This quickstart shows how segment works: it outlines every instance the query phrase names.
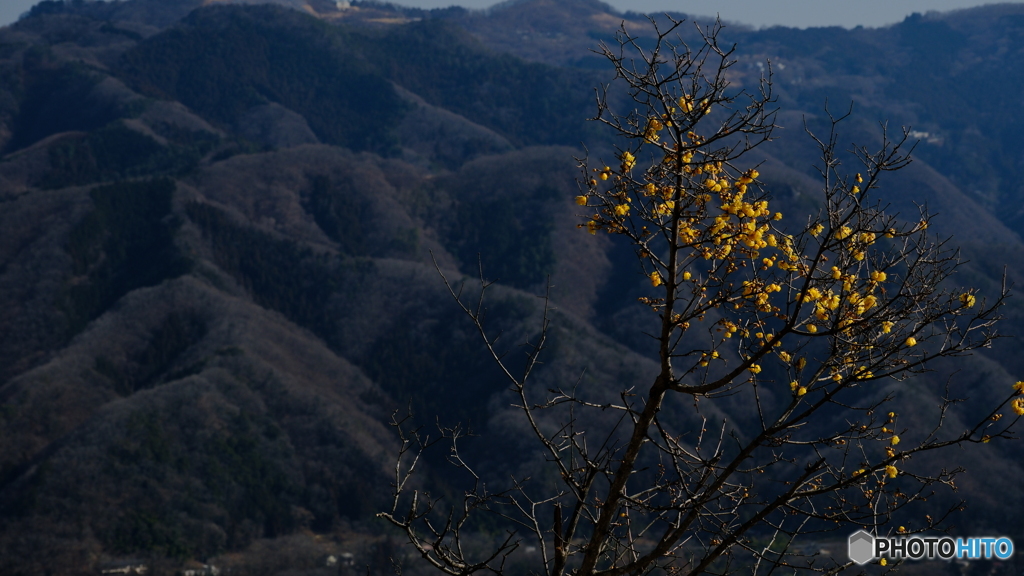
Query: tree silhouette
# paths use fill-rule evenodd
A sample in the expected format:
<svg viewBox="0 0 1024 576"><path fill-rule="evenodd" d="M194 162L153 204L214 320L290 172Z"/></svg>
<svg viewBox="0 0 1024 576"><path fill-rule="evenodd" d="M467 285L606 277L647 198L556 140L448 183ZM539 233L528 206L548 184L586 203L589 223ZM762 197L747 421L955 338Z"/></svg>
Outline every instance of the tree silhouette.
<svg viewBox="0 0 1024 576"><path fill-rule="evenodd" d="M750 151L770 138L775 125L770 69L753 92L732 90L727 79L733 50L719 46L720 23L702 30L702 44L693 49L676 37L681 20L655 25L657 42L646 48L623 27L614 46L600 47L628 92L633 110L616 114L606 89L598 91L596 120L616 132L624 143L613 166L594 165L584 157L577 204L589 210L581 227L592 234L609 233L629 241L651 283L650 294L641 299L659 319L652 341L661 369L644 389L624 388L617 403L596 400L578 387L538 390L533 375L545 350L550 317L547 313L522 372L513 373L484 325L484 297L490 285L483 280L475 301L445 280L518 395L518 405L561 483L553 490L516 480L502 492L491 491L459 453L460 430L445 429L442 437L451 442L450 461L470 474L475 484L460 504L445 504L410 488L420 455L430 443L396 418L404 447L396 465L393 506L381 516L402 529L425 560L447 574L504 573L511 553L525 537L541 551L536 573L614 576L662 571L669 574L769 573L776 568L833 574L853 564L801 553L798 537L841 530L844 537L858 527L882 532L893 515L927 497L938 483L951 485L958 470L920 470L910 462L921 453L1005 437L1024 410L1023 383L1008 388L1005 399L962 433L939 432L955 400L944 394L931 429L904 427L885 384L925 371L932 361L991 345L1006 290L986 301L972 290L946 287L960 262L957 251L927 232L931 217L925 210L911 223L887 214L872 194L885 174L908 165L907 134L884 138L879 150L853 149L860 171L846 173L837 144L838 117L830 116L830 133L814 138L820 151L821 209L797 223L772 210L756 166L744 165ZM465 544L475 516L495 513L517 527L488 550L474 555ZM731 422L715 416L724 400L753 407L754 417ZM899 531L913 534L940 526L946 514L937 514ZM594 428L586 413L618 412L614 425Z"/></svg>

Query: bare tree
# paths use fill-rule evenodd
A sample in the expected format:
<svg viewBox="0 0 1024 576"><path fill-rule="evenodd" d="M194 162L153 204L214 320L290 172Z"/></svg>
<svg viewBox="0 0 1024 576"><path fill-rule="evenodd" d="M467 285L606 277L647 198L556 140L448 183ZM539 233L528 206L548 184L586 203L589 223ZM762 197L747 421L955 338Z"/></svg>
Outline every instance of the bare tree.
<svg viewBox="0 0 1024 576"><path fill-rule="evenodd" d="M985 301L972 290L949 289L947 280L960 264L959 253L929 233L929 213L909 222L890 216L872 196L882 176L909 164L906 130L893 140L885 133L880 150L854 149L859 172L845 173L833 116L827 136L817 137L823 198L820 211L797 224L772 211L756 167L742 166L748 152L771 137L775 125L770 71L753 92L732 90L725 74L733 63L732 51L719 45L720 24L702 30L702 44L694 50L676 37L680 21L655 26L657 42L648 51L622 28L615 47L601 46L636 108L622 115L612 110L606 90L598 93L596 120L614 130L625 143L614 166L594 166L582 158L579 203L591 210L581 228L623 236L633 247L651 283L651 296L642 299L659 321L652 337L661 369L645 389L623 389L620 403L598 402L575 389L536 389L534 373L547 341L548 312L522 372L513 373L482 323L486 282L473 302L451 283L448 288L476 327L518 396L518 405L560 480L560 488L542 495L516 480L504 492L490 493L458 451L459 431L447 429L452 461L477 481L459 505L441 505L409 487L425 440L396 420L404 444L395 471L393 508L380 515L402 529L425 560L447 574L503 573L512 550L526 537L541 551L535 573L615 576L663 571L672 574L771 573L779 568L835 574L851 564L802 554L794 543L799 536L841 529L844 536L858 527L884 531L890 517L953 480L958 470L919 471L909 460L922 453L1005 437L1024 409L1020 383L970 428L952 433L941 429L954 400L944 393L930 429L902 429L886 384L925 371L930 362L991 345L1006 290ZM467 551L467 527L476 514L498 514L518 528L481 555ZM756 407L756 419L715 422L706 408L726 398ZM597 439L584 425L586 411L619 411L621 423ZM661 416L669 399L690 410L699 430ZM935 528L946 516L939 513L901 531L912 533ZM559 411L560 424L552 429L541 422L544 412ZM1004 409L1017 416L1001 420Z"/></svg>

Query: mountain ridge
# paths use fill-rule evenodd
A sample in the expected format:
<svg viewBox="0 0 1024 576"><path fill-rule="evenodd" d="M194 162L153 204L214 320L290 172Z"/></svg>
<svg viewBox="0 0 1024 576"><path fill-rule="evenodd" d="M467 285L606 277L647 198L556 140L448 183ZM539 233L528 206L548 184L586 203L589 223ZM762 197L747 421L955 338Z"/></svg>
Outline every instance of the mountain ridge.
<svg viewBox="0 0 1024 576"><path fill-rule="evenodd" d="M372 517L386 497L398 441L388 426L393 410L412 406L421 422L463 423L494 441L473 444L467 451L493 479L519 473L545 479L542 457L528 453L502 380L437 274L473 289L480 273L495 281L488 320L510 346L536 334L546 282L552 283L552 355L538 374L541 387L579 381L598 400L614 401L623 383L640 382L656 370L642 336L652 318L636 300L649 284L630 252L608 238L579 231L575 156L612 157L617 143L589 124L593 88L611 79L585 52L625 21L630 30L643 30L640 16L610 20L606 5L591 1L568 5L532 0L501 5L488 11L418 11L356 2L354 11L321 10L321 18L276 6L212 6L132 0L114 5L47 4L0 36L0 474L0 573L90 573L106 559L147 556L155 572L173 573L188 559L248 567L250 573L285 573L278 560L290 557L305 574L320 574L314 559L294 560L295 546L311 557L351 547L375 575L388 572L388 542ZM916 222L918 201L941 213L934 228L964 247L966 282L996 294L1004 264L1013 282L1024 268L1012 159L1020 146L988 156L1009 132L965 150L966 134L993 134L1015 93L1013 69L984 105L944 91L935 71L970 56L954 73L975 77L1024 51L1013 6L910 19L884 32L725 28L742 45L733 79L738 89L761 77L760 56L772 57L781 112L778 140L750 155L786 217L818 209L813 147L800 128L822 129L824 94L858 103L843 137L870 146L880 141L875 112L921 123L920 161L884 181L877 197ZM902 387L885 388L911 407L936 399L930 387L948 377L978 401L1006 388L1024 364L1006 343ZM1002 472L967 476L979 513L963 522L973 530L999 521L1012 536L1024 531L1008 513L1020 502L1010 483L1020 471L1018 446L994 444L956 459ZM934 55L912 45L937 21L959 34L955 50ZM438 494L459 493L442 455L428 458L424 483ZM708 403L710 414L731 419L751 417L749 399L739 396ZM1012 301L1005 309L1010 329L1024 318L1024 307ZM917 68L910 88L892 79ZM1010 500L998 503L985 495L995 489ZM1002 35L982 37L987 24ZM629 105L613 91L612 105Z"/></svg>

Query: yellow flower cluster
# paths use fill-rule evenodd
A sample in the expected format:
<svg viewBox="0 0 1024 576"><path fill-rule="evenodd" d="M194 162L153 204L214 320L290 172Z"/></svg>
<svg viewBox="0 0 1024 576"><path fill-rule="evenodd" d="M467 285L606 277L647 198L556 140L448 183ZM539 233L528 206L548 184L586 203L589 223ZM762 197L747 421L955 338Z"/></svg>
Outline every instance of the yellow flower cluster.
<svg viewBox="0 0 1024 576"><path fill-rule="evenodd" d="M657 118L649 118L644 131L643 137L646 142L653 143L658 142L660 139L658 132L664 128L664 124Z"/></svg>
<svg viewBox="0 0 1024 576"><path fill-rule="evenodd" d="M710 102L706 99L702 100L699 104L695 104L694 97L684 94L677 99L680 111L686 114L696 113L700 113L703 115L710 113L711 109Z"/></svg>
<svg viewBox="0 0 1024 576"><path fill-rule="evenodd" d="M969 308L974 306L976 302L976 297L969 293L964 293L960 295L959 299L964 308Z"/></svg>
<svg viewBox="0 0 1024 576"><path fill-rule="evenodd" d="M711 353L702 353L699 363L700 367L704 367L708 366L710 360L719 358L720 354L716 351L712 351Z"/></svg>
<svg viewBox="0 0 1024 576"><path fill-rule="evenodd" d="M728 189L730 185L728 180L724 178L717 180L713 178L709 178L704 181L704 186L713 192L719 193L723 191Z"/></svg>
<svg viewBox="0 0 1024 576"><path fill-rule="evenodd" d="M798 297L798 301L805 302L813 302L819 299L823 296L822 292L816 287L812 287L802 296Z"/></svg>
<svg viewBox="0 0 1024 576"><path fill-rule="evenodd" d="M675 206L675 202L671 200L667 200L662 203L656 203L654 209L654 213L659 216L664 217L671 216Z"/></svg>
<svg viewBox="0 0 1024 576"><path fill-rule="evenodd" d="M778 310L769 303L771 293L782 291L782 287L776 283L764 284L761 280L756 279L742 282L743 290L742 295L746 298L754 300L757 309L764 312L774 312Z"/></svg>
<svg viewBox="0 0 1024 576"><path fill-rule="evenodd" d="M626 151L621 154L622 170L624 172L629 172L635 167L636 163L636 159L634 155L628 151Z"/></svg>
<svg viewBox="0 0 1024 576"><path fill-rule="evenodd" d="M1015 398L1010 404L1015 413L1019 416L1024 416L1024 398Z"/></svg>
<svg viewBox="0 0 1024 576"><path fill-rule="evenodd" d="M877 303L877 298L872 294L868 294L862 297L859 293L854 292L849 295L849 302L854 307L853 311L857 316L861 316L868 310L874 307Z"/></svg>
<svg viewBox="0 0 1024 576"><path fill-rule="evenodd" d="M841 303L840 296L830 290L823 295L818 291L819 296L811 301L816 301L814 315L820 320L827 320L830 316L830 312L838 309ZM811 297L810 289L806 296Z"/></svg>
<svg viewBox="0 0 1024 576"><path fill-rule="evenodd" d="M724 320L719 321L722 325L725 338L731 338L739 329L738 325L728 320Z"/></svg>
<svg viewBox="0 0 1024 576"><path fill-rule="evenodd" d="M853 375L854 379L859 380L868 380L873 378L874 374L867 370L866 366L859 366Z"/></svg>
<svg viewBox="0 0 1024 576"><path fill-rule="evenodd" d="M755 249L761 249L766 247L770 244L765 237L770 227L766 224L759 226L753 220L742 224L736 237L746 246Z"/></svg>

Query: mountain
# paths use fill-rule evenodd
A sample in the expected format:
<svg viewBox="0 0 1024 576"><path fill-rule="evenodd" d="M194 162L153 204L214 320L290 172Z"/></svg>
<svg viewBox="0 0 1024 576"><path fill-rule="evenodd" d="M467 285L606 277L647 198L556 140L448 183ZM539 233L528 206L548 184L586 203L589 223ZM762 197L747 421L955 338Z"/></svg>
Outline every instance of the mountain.
<svg viewBox="0 0 1024 576"><path fill-rule="evenodd" d="M386 506L399 440L388 424L411 405L420 423L462 424L492 440L469 442L467 453L486 475L543 474L543 457L531 452L503 380L437 274L472 286L480 269L494 281L487 321L511 346L536 334L547 276L552 287L552 354L537 375L543 387L581 380L597 398L615 399L623 386L657 370L643 333L651 319L636 301L645 283L632 253L606 237L579 232L575 156L611 157L616 141L587 118L593 114L593 88L613 80L593 48L623 24L642 44L652 42L648 20L590 0L506 2L487 11L411 9L377 3L168 1L48 2L0 32L0 519L0 572L7 574L90 574L112 559L143 558L155 573L172 573L190 561L210 562L248 574L326 573L320 557L350 551L375 574L391 570L388 558L403 553L372 514ZM909 219L924 202L969 261L956 281L995 294L1004 270L1012 283L1024 273L1024 162L1018 134L1024 7L999 5L952 13L917 15L887 29L723 29L722 38L738 46L730 80L748 88L771 67L780 110L778 138L753 154L783 213L798 214L816 210L815 151L802 129L822 130L825 102L836 113L855 105L842 138L869 146L879 141L878 120L914 127L916 161L884 182L880 198ZM960 487L972 505L961 526L1020 537L1020 446L994 443L952 459L972 468ZM976 402L998 397L1024 370L1015 341L1006 341L895 390L908 412L937 401L932 390L951 373ZM423 485L437 494L457 494L460 484L438 454L427 459ZM717 415L754 418L741 397L715 403ZM1013 300L1006 308L1006 333L1024 319L1024 308ZM613 105L627 105L613 89Z"/></svg>

